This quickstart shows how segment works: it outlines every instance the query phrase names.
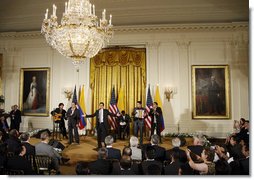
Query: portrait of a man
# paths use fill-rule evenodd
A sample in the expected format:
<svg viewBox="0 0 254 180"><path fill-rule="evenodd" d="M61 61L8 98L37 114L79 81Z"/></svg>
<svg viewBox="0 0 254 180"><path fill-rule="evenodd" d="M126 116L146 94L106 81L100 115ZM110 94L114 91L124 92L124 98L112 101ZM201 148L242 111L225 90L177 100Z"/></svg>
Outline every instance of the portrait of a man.
<svg viewBox="0 0 254 180"><path fill-rule="evenodd" d="M192 66L192 81L193 103L193 107L194 105L193 112L194 118L215 118L221 117L219 118L225 117L225 118L229 116L229 97L228 93L229 89L228 74L228 66Z"/></svg>

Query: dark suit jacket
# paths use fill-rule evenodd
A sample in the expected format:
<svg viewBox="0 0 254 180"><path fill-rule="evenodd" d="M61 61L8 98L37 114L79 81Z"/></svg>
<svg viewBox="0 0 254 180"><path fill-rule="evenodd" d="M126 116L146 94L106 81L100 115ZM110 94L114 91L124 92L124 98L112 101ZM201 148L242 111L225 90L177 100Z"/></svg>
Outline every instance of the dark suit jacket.
<svg viewBox="0 0 254 180"><path fill-rule="evenodd" d="M175 147L171 149L166 151L166 159L167 161L171 161L171 156L174 152L175 154L179 159L180 162L182 163L186 163L187 161L187 157L185 151L179 148L179 147Z"/></svg>
<svg viewBox="0 0 254 180"><path fill-rule="evenodd" d="M142 169L144 175L149 175L148 169L148 165L149 166L153 164L155 164L159 166L160 168L161 174L163 170L163 168L162 163L158 161L154 160L152 161L148 161L146 160L141 163Z"/></svg>
<svg viewBox="0 0 254 180"><path fill-rule="evenodd" d="M166 151L165 148L162 147L157 145L153 145L153 146L155 149L155 160L157 160L163 162L165 159L165 155ZM145 157L146 148L149 146L151 146L150 142L149 144L144 144L142 147L142 158L143 160L147 157Z"/></svg>
<svg viewBox="0 0 254 180"><path fill-rule="evenodd" d="M94 161L90 163L89 162L88 168L90 169L91 173L91 174L104 175L110 175L112 170L112 165L110 161L108 160L103 159L99 159L95 161Z"/></svg>
<svg viewBox="0 0 254 180"><path fill-rule="evenodd" d="M162 115L162 111L160 107L157 107L156 110L152 109L150 110L149 114L151 117L151 123L154 124L154 115L155 113L155 118L156 116L158 126L162 125L161 124L160 119Z"/></svg>
<svg viewBox="0 0 254 180"><path fill-rule="evenodd" d="M116 117L116 115L108 111L107 109L103 109L103 122L105 123L103 123L105 127L106 130L110 129L110 128L108 121L108 116L110 115ZM96 112L90 115L86 115L87 118L94 117L96 116L96 129L98 129L100 121L99 123L99 110L100 109L96 110Z"/></svg>
<svg viewBox="0 0 254 180"><path fill-rule="evenodd" d="M241 175L249 175L249 158L245 158L245 159L239 161L240 165L240 171Z"/></svg>
<svg viewBox="0 0 254 180"><path fill-rule="evenodd" d="M175 161L177 162L174 162L168 165L164 168L164 174L167 175L178 175L180 166L180 162L179 161Z"/></svg>
<svg viewBox="0 0 254 180"><path fill-rule="evenodd" d="M6 143L8 148L8 152L13 152L14 153L18 146L19 147L21 144L20 140L12 137L11 137L4 142Z"/></svg>
<svg viewBox="0 0 254 180"><path fill-rule="evenodd" d="M11 121L11 128L16 126L14 125L16 124L20 124L21 122L21 111L17 109L16 111L12 110L10 113Z"/></svg>
<svg viewBox="0 0 254 180"><path fill-rule="evenodd" d="M12 156L14 157L9 158L7 162L7 168L15 170L23 170L25 175L34 175L35 173L32 169L31 165L28 160L27 161L24 157L20 156Z"/></svg>
<svg viewBox="0 0 254 180"><path fill-rule="evenodd" d="M32 145L27 142L22 142L22 145L25 146L26 150L26 154L24 155L35 155L35 146Z"/></svg>
<svg viewBox="0 0 254 180"><path fill-rule="evenodd" d="M121 151L119 149L113 148L107 148L108 152L108 156L107 159L116 159L120 160L121 158Z"/></svg>
<svg viewBox="0 0 254 180"><path fill-rule="evenodd" d="M72 113L71 115L72 111L70 107L67 112L68 125L72 124L70 125L75 126L77 125L75 124L79 124L80 118L80 113L78 109L77 108L75 109L73 115Z"/></svg>

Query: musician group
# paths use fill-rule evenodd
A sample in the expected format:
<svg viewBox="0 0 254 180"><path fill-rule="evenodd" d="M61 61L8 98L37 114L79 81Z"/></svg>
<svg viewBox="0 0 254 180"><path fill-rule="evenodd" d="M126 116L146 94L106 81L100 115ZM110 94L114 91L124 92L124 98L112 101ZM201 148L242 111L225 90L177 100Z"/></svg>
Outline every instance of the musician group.
<svg viewBox="0 0 254 180"><path fill-rule="evenodd" d="M106 136L110 133L114 133L114 137L117 137L117 139L125 140L125 139L130 137L130 125L133 121L134 136L139 137L139 143L143 145L143 136L145 125L145 119L149 118L151 122L151 135L156 134L160 137L160 118L162 115L162 110L155 101L152 108L149 113L142 105L141 101L137 101L137 104L130 116L124 110L115 114L112 113L104 107L104 103L100 101L99 107L94 113L90 115L84 114L83 117L88 118L96 117L96 127L95 127L97 135L97 149L105 145L104 142ZM78 131L79 124L81 115L77 107L76 103L72 103L71 107L66 111L63 103L59 103L58 107L51 112L54 122L58 124L61 135L62 134L63 138L68 139L68 143L71 144L74 142L78 145L80 143ZM21 120L21 112L16 104L12 108L11 112L4 116L2 114L0 121L0 130L8 135L8 130L15 129L19 131ZM108 121L108 116L114 117L117 121L118 126L116 130L110 131L111 127ZM10 128L6 121L7 116L11 118ZM65 125L65 121L68 121L68 137L67 132Z"/></svg>
<svg viewBox="0 0 254 180"><path fill-rule="evenodd" d="M145 119L151 121L151 135L156 134L160 137L160 118L162 115L162 111L156 102L153 103L153 107L148 113L146 108L142 107L142 102L137 100L137 104L130 116L124 110L115 114L111 113L109 110L104 107L104 103L102 102L99 103L99 108L92 114L89 115L84 113L83 117L87 118L91 118L96 117L96 127L95 127L97 135L97 148L100 148L104 146L104 141L106 136L110 133L114 133L114 137L117 137L117 139L125 140L125 139L130 137L130 124L133 118L134 135L139 138L139 143L143 145L143 136L145 125ZM58 108L54 109L51 113L55 122L53 123L59 123L59 127L60 131L64 138L68 139L68 143L71 144L75 141L76 144L80 144L78 130L80 118L81 114L77 108L76 103L72 103L71 107L66 112L64 109L64 104L60 103ZM107 118L110 116L116 119L118 126L116 130L110 131L111 128ZM67 134L65 124L64 120L68 120L68 137Z"/></svg>

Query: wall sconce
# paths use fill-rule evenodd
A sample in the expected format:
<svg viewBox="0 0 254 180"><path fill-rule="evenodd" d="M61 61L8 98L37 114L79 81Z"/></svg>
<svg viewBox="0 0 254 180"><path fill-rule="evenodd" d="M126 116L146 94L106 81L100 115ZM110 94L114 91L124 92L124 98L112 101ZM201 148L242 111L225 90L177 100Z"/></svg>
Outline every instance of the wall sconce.
<svg viewBox="0 0 254 180"><path fill-rule="evenodd" d="M169 100L173 98L173 94L176 94L176 88L170 87L166 87L165 90L164 94L166 95L166 99L169 101L171 101Z"/></svg>
<svg viewBox="0 0 254 180"><path fill-rule="evenodd" d="M68 100L69 102L73 94L73 92L72 88L64 88L64 92L65 96Z"/></svg>

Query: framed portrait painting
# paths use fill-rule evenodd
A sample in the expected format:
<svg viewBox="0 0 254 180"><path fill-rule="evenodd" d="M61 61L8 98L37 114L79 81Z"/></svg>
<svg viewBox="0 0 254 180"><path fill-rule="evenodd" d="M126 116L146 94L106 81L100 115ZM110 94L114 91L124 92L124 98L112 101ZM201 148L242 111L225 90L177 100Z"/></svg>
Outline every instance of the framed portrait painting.
<svg viewBox="0 0 254 180"><path fill-rule="evenodd" d="M229 72L229 65L192 65L192 95L193 115L193 119L230 119L230 95Z"/></svg>
<svg viewBox="0 0 254 180"><path fill-rule="evenodd" d="M30 116L48 116L49 114L49 96L50 74L50 69L48 68L22 68L20 72L20 109L23 115Z"/></svg>

